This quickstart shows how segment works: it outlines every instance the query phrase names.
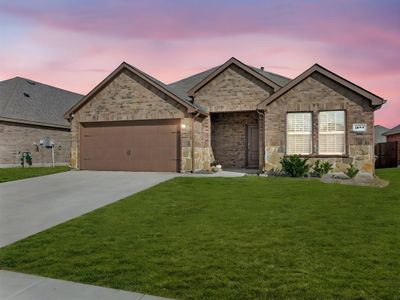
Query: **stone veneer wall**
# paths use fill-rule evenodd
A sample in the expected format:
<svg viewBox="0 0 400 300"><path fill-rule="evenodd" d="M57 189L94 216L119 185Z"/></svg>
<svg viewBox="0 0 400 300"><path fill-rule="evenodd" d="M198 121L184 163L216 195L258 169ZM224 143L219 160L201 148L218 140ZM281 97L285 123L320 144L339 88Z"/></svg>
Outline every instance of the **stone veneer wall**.
<svg viewBox="0 0 400 300"><path fill-rule="evenodd" d="M221 164L223 168L231 167L242 168L246 168L246 152L247 148L246 143L246 135L247 125L258 125L258 116L257 112L234 112L232 113L214 113L211 117L211 121L212 125L211 130L211 143L216 163Z"/></svg>
<svg viewBox="0 0 400 300"><path fill-rule="evenodd" d="M62 129L15 123L7 122L0 122L0 167L16 166L20 165L21 152L31 152L32 154L33 165L37 166L46 165L50 165L52 162L51 150L39 146L39 151L36 151L37 147L33 143L39 144L40 140L46 137L52 138L55 142L54 154L55 156L55 163L58 165L64 165L68 164L70 157L71 142L70 131L69 129Z"/></svg>
<svg viewBox="0 0 400 300"><path fill-rule="evenodd" d="M323 76L318 73L315 73L303 81L268 106L265 111L265 170L282 167L279 162L285 153L286 137L286 112L313 112L313 150L312 161L320 157L316 154L318 150L318 112L325 110L346 110L347 155L341 156L323 157L334 165L334 171L344 171L351 162L363 172L373 174L374 172L374 153L373 130L374 117L372 108L370 107L369 102L357 94ZM367 132L362 134L356 134L352 132L352 123L363 123L367 124Z"/></svg>
<svg viewBox="0 0 400 300"><path fill-rule="evenodd" d="M194 98L194 102L200 105L206 109L211 113L222 112L241 112L252 111L253 114L256 114L257 105L266 98L273 92L273 88L255 78L251 75L237 67L233 64L215 78L195 93ZM214 162L214 154L211 145L211 129L213 125L209 116L201 122L203 129L200 138L202 144L201 149L201 165L203 169L209 169L210 164ZM219 136L215 136L215 144L224 142L218 140ZM263 135L263 130L260 130L260 140L264 141ZM260 163L262 160L263 151L260 151ZM245 159L244 153L240 161ZM231 161L228 165L232 165L232 159L228 159Z"/></svg>
<svg viewBox="0 0 400 300"><path fill-rule="evenodd" d="M186 109L178 103L131 72L125 70L118 75L106 86L95 95L82 107L75 114L71 126L72 137L71 156L71 166L75 168L79 168L79 140L80 122L112 121L131 120L179 119L184 128L181 128L181 171L191 171L191 165L191 115L186 113Z"/></svg>

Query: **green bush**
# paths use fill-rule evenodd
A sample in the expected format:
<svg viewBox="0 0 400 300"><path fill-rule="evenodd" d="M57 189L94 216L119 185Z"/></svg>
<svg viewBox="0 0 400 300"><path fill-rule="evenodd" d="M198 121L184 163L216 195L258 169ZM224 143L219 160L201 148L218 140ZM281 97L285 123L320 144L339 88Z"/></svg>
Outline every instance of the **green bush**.
<svg viewBox="0 0 400 300"><path fill-rule="evenodd" d="M359 169L358 169L351 163L347 169L345 173L345 174L351 178L353 178L359 173Z"/></svg>
<svg viewBox="0 0 400 300"><path fill-rule="evenodd" d="M311 167L307 164L308 158L306 158L302 159L299 155L291 155L289 156L283 157L280 162L282 166L282 170L287 174L293 177L302 177L307 176L310 168Z"/></svg>
<svg viewBox="0 0 400 300"><path fill-rule="evenodd" d="M321 177L326 174L333 169L333 168L332 164L328 161L321 163L320 160L316 160L313 167L313 173L311 173L315 176Z"/></svg>

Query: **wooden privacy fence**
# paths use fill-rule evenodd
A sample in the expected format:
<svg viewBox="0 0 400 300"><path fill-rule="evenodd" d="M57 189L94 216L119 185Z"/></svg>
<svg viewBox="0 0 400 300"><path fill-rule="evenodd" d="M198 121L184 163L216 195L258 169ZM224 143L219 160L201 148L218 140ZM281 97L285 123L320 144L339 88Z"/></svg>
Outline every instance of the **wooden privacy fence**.
<svg viewBox="0 0 400 300"><path fill-rule="evenodd" d="M399 165L400 161L400 145L399 147L400 142L388 142L384 143L379 143L375 145L375 154L376 158L375 165L376 168L385 168L396 167Z"/></svg>

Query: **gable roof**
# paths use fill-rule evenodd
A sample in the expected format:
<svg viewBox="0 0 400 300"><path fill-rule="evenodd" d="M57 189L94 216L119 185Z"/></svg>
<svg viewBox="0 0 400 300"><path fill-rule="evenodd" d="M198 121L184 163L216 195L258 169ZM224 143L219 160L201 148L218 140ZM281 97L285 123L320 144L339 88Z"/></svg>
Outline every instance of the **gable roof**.
<svg viewBox="0 0 400 300"><path fill-rule="evenodd" d="M200 89L225 70L232 65L236 65L238 67L271 87L276 91L282 87L268 76L264 73L268 72L260 72L253 67L251 67L243 63L233 57L222 65L214 69L206 76L196 84L190 88L187 92L189 96L194 96L194 93Z"/></svg>
<svg viewBox="0 0 400 300"><path fill-rule="evenodd" d="M369 100L370 100L372 106L377 109L387 101L384 99L366 90L336 74L321 66L315 63L314 65L298 76L292 80L279 90L275 93L270 96L258 105L258 109L263 109L271 103L303 81L310 76L315 72L319 73L344 86Z"/></svg>
<svg viewBox="0 0 400 300"><path fill-rule="evenodd" d="M281 75L274 73L266 71L263 69L258 68L250 66L248 67L250 67L257 72L273 81L279 85L281 87L282 87L292 80L291 79Z"/></svg>
<svg viewBox="0 0 400 300"><path fill-rule="evenodd" d="M399 134L400 132L400 124L396 126L383 133L382 135L386 136L395 134Z"/></svg>
<svg viewBox="0 0 400 300"><path fill-rule="evenodd" d="M103 87L111 81L124 70L127 70L133 73L174 100L182 105L188 109L188 112L198 112L202 114L206 114L206 112L200 107L190 102L186 95L181 94L179 90L172 88L151 76L127 63L123 62L109 75L93 89L77 103L67 111L64 115L65 118L69 118L71 114L75 112L91 99L91 97L101 90Z"/></svg>
<svg viewBox="0 0 400 300"><path fill-rule="evenodd" d="M173 89L185 97L191 102L191 99L188 95L188 91L198 84L202 81L213 72L221 66L218 66L199 73L169 84L168 87ZM268 78L281 86L283 86L292 79L277 74L265 71L261 69L255 67L249 66L251 68L255 71Z"/></svg>
<svg viewBox="0 0 400 300"><path fill-rule="evenodd" d="M79 94L68 91L41 83L32 80L19 77L11 78L0 82L0 120L10 122L28 124L64 128L70 128L69 123L63 117L63 112L78 102L83 96Z"/></svg>

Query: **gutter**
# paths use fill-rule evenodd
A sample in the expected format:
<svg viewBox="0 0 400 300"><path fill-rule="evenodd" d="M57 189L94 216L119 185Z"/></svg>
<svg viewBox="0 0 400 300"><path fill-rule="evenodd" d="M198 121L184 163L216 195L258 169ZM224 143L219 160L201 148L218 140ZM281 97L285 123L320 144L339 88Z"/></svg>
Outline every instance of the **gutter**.
<svg viewBox="0 0 400 300"><path fill-rule="evenodd" d="M62 125L56 124L46 123L34 121L25 120L9 118L1 117L0 115L0 121L12 123L21 124L32 125L46 127L53 128L66 129L70 130L71 129L70 126L66 125Z"/></svg>

